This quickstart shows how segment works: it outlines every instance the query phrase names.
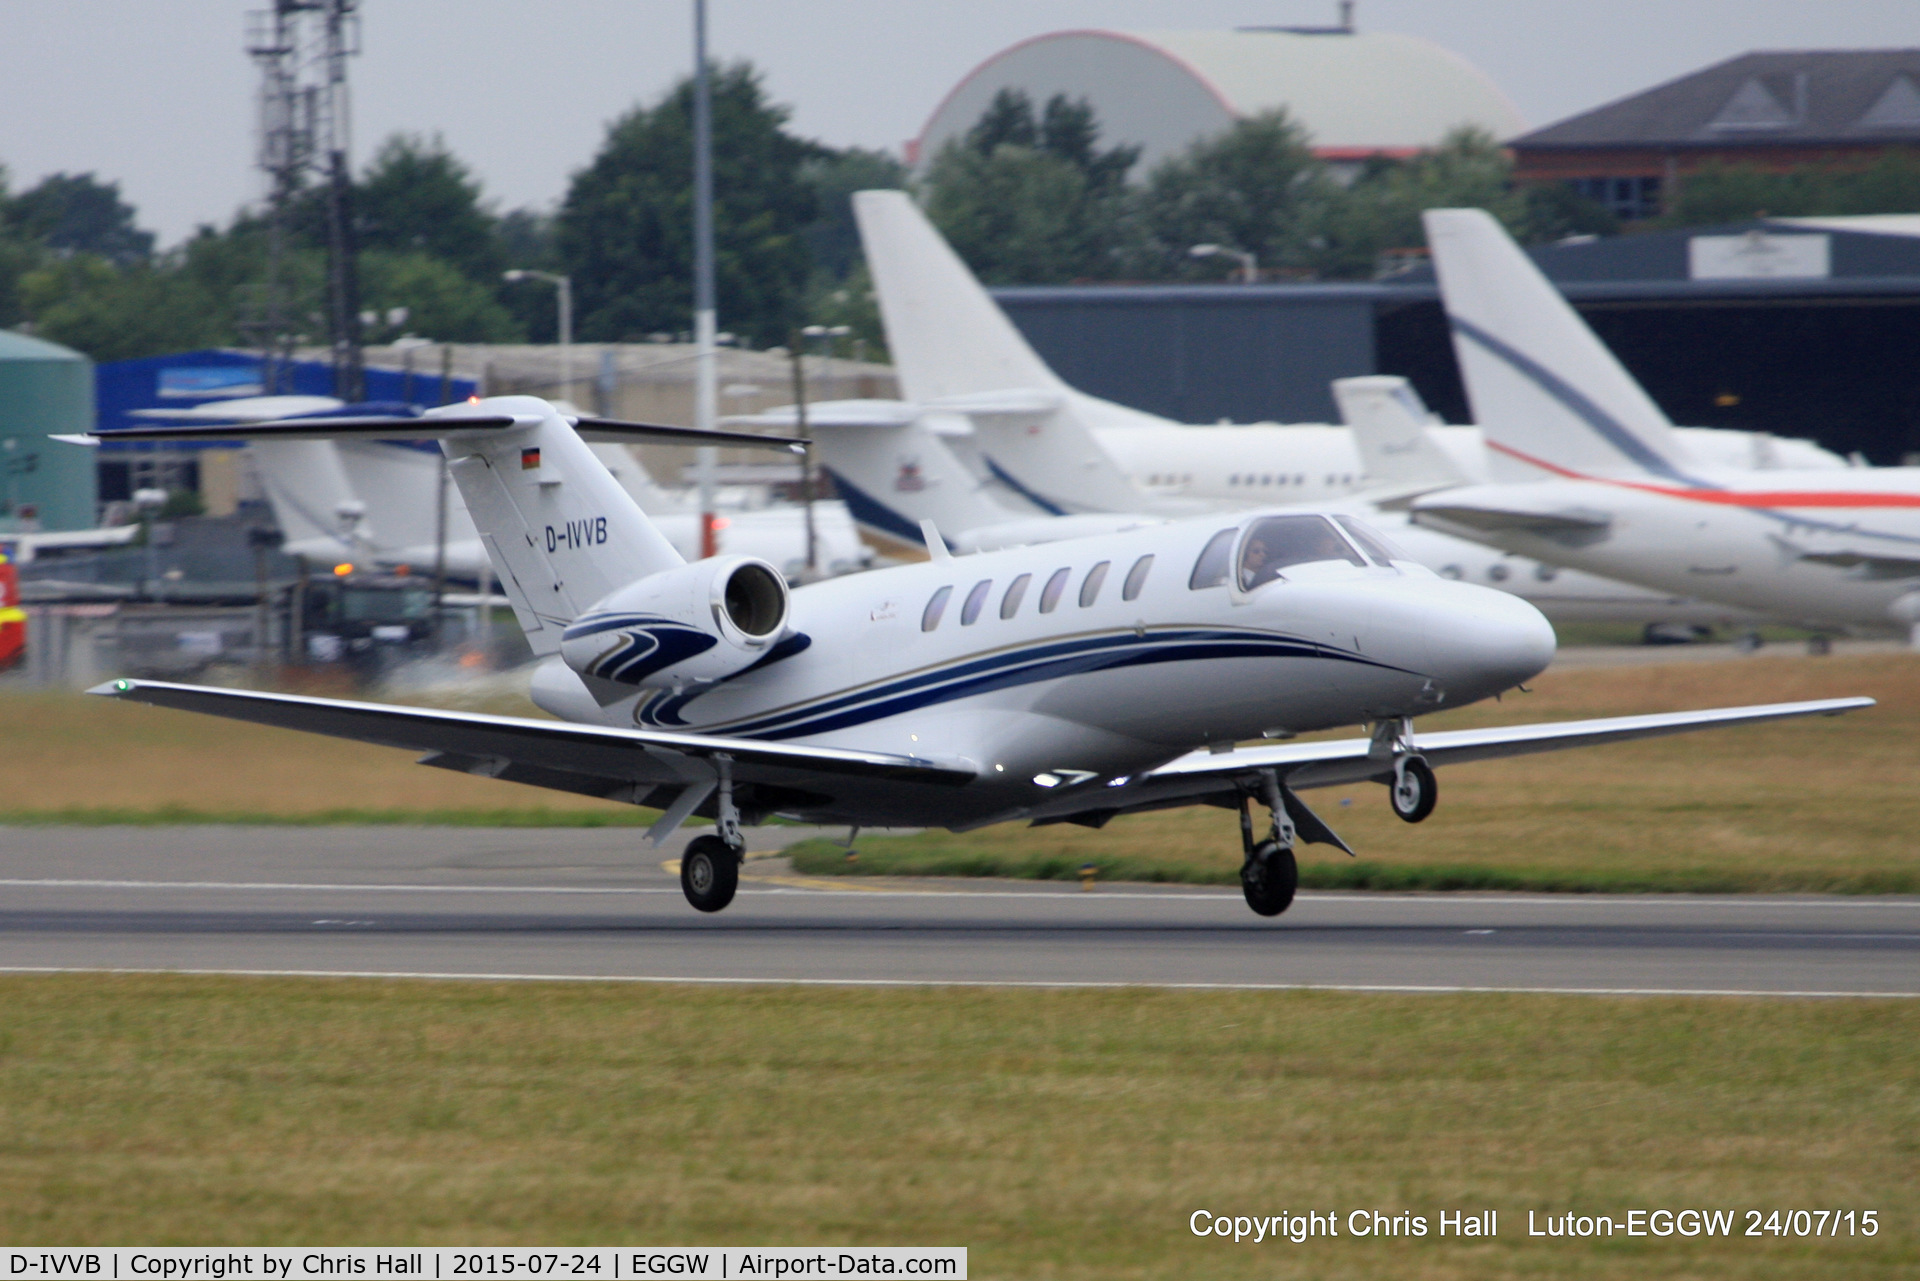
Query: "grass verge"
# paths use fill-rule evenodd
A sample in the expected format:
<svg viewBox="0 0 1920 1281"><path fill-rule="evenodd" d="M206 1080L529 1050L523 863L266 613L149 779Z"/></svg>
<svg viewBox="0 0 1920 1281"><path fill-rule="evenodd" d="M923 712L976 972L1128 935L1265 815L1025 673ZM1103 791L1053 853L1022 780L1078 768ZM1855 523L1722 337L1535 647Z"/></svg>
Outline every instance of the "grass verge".
<svg viewBox="0 0 1920 1281"><path fill-rule="evenodd" d="M949 989L899 991L62 975L0 978L0 1243L445 1243L966 1244L975 1275L999 1277L1374 1277L1911 1275L1917 1263L1920 1004L1893 1002ZM1601 1214L1679 1206L1877 1209L1879 1237L1550 1241L1525 1235L1525 1212ZM1256 1246L1195 1238L1187 1217L1201 1208L1228 1215L1297 1212L1500 1210L1500 1236L1484 1241L1313 1239Z"/></svg>

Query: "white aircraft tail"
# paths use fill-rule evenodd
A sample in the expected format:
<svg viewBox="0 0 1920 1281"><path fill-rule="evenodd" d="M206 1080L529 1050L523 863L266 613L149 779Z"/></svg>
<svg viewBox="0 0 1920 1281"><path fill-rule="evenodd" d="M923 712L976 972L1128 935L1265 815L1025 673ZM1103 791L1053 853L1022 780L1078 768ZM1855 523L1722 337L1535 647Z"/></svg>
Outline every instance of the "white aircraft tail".
<svg viewBox="0 0 1920 1281"><path fill-rule="evenodd" d="M1470 478L1429 432L1435 420L1408 380L1401 376L1375 375L1334 380L1332 387L1344 424L1351 430L1370 486L1400 490L1431 489L1468 483Z"/></svg>
<svg viewBox="0 0 1920 1281"><path fill-rule="evenodd" d="M1063 386L904 191L855 192L853 205L903 397L921 403L1012 389L1063 391Z"/></svg>
<svg viewBox="0 0 1920 1281"><path fill-rule="evenodd" d="M896 401L847 401L810 404L806 413L817 459L831 478L863 537L886 553L903 559L928 555L920 522L930 520L949 542L968 530L1003 523L1029 513L1000 504L944 443L938 430L969 430L964 418ZM790 429L798 423L792 407L727 421Z"/></svg>
<svg viewBox="0 0 1920 1281"><path fill-rule="evenodd" d="M1560 294L1490 215L1479 209L1441 209L1422 214L1457 354L1477 423L1485 434L1497 479L1536 480L1559 474L1651 474L1679 480L1692 462L1665 415Z"/></svg>
<svg viewBox="0 0 1920 1281"><path fill-rule="evenodd" d="M255 467L288 553L311 557L352 556L372 544L377 535L377 521L367 515L332 441L258 441L250 446Z"/></svg>

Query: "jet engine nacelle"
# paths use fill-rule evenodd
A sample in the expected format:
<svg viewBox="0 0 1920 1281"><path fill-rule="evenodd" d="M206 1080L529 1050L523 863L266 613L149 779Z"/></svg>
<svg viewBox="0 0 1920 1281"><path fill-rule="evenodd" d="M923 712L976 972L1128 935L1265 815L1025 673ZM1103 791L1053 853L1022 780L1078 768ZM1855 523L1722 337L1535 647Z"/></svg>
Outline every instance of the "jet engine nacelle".
<svg viewBox="0 0 1920 1281"><path fill-rule="evenodd" d="M773 566L755 557L713 557L646 577L603 598L563 631L562 660L580 675L634 686L660 688L724 678L758 661L787 631L790 600L785 580Z"/></svg>

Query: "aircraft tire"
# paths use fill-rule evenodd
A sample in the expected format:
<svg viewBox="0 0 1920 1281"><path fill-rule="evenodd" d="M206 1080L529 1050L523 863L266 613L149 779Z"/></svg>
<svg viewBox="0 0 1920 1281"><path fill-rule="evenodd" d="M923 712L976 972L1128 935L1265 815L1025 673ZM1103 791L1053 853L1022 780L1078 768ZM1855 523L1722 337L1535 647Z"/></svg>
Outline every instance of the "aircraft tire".
<svg viewBox="0 0 1920 1281"><path fill-rule="evenodd" d="M1417 755L1406 759L1396 779L1388 784L1390 804L1396 816L1408 823L1420 823L1432 813L1437 802L1437 781L1429 765Z"/></svg>
<svg viewBox="0 0 1920 1281"><path fill-rule="evenodd" d="M681 886L688 901L697 910L709 913L718 912L729 905L737 891L740 855L717 836L703 835L690 842L681 858L680 871Z"/></svg>
<svg viewBox="0 0 1920 1281"><path fill-rule="evenodd" d="M1297 864L1292 850L1278 848L1270 840L1255 848L1254 856L1244 864L1241 873L1243 894L1250 908L1259 915L1268 917L1277 916L1289 907L1294 898L1298 882Z"/></svg>

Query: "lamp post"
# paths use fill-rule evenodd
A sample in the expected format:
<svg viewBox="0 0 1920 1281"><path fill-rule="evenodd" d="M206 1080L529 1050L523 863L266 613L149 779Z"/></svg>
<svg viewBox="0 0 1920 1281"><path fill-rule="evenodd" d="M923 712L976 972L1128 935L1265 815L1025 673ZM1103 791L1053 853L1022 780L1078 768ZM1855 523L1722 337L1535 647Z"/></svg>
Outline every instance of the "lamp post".
<svg viewBox="0 0 1920 1281"><path fill-rule="evenodd" d="M1223 245L1210 243L1191 246L1188 252L1191 257L1202 258L1217 256L1228 256L1239 260L1242 283L1256 284L1259 278L1257 260L1254 254Z"/></svg>
<svg viewBox="0 0 1920 1281"><path fill-rule="evenodd" d="M560 398L571 402L571 366L572 310L571 281L569 276L528 269L515 269L504 272L503 277L509 283L535 279L557 286L558 308L558 332L562 391Z"/></svg>

